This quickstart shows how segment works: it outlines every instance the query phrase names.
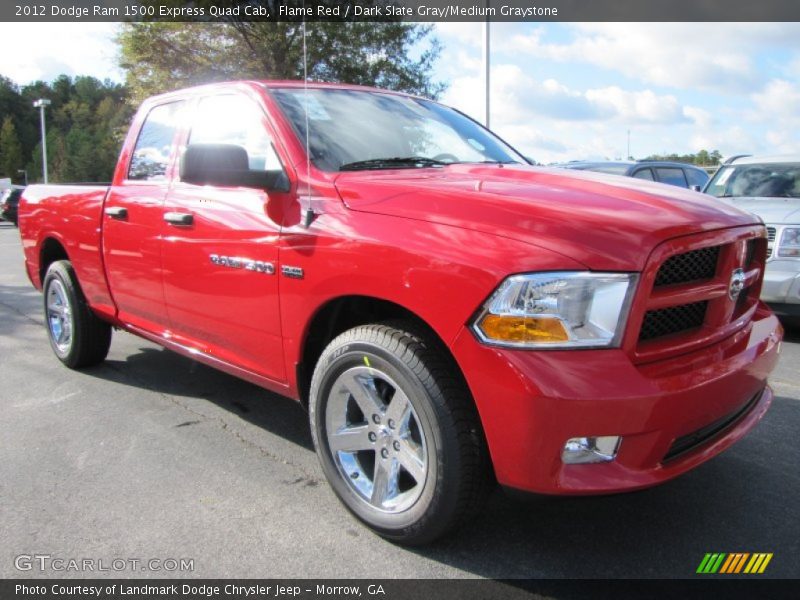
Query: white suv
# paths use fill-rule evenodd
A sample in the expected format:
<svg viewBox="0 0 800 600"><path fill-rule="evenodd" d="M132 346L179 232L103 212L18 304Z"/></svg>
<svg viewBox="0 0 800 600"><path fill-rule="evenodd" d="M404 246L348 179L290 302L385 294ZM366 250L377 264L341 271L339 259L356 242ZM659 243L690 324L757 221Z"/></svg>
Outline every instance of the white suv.
<svg viewBox="0 0 800 600"><path fill-rule="evenodd" d="M778 315L800 317L800 154L765 157L739 157L722 166L706 185L704 192L722 199L761 217L767 227L769 243L767 264L761 297Z"/></svg>

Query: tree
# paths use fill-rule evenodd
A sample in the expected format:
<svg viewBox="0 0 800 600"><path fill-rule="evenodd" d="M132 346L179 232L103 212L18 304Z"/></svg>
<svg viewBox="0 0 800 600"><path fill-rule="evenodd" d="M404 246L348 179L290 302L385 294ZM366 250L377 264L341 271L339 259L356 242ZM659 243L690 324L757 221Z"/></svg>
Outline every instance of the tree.
<svg viewBox="0 0 800 600"><path fill-rule="evenodd" d="M235 79L303 79L303 28L300 22L249 22L233 20L225 23L180 23L152 22L125 24L117 38L120 51L120 65L126 72L126 80L133 99L139 101L150 95L196 84ZM315 22L306 24L307 70L309 79L369 85L436 97L443 91L444 85L432 79L432 70L441 48L437 39L431 37L431 26L396 22L379 23L361 22Z"/></svg>
<svg viewBox="0 0 800 600"><path fill-rule="evenodd" d="M715 166L720 164L722 157L719 151L715 150L709 153L706 149L702 149L695 154L688 154L680 155L676 153L666 154L667 153L649 155L645 160L660 160L682 162L702 166Z"/></svg>
<svg viewBox="0 0 800 600"><path fill-rule="evenodd" d="M18 137L14 123L11 117L6 117L3 121L0 131L0 174L4 175L11 178L16 178L18 174L18 170L22 168L24 163L21 143Z"/></svg>
<svg viewBox="0 0 800 600"><path fill-rule="evenodd" d="M41 177L42 169L39 111L32 108L33 101L39 98L48 98L52 103L46 111L47 127L48 166L50 178L55 182L94 181L107 181L111 178L118 153L132 113L126 89L121 85L84 76L72 77L61 75L51 83L38 81L20 88L7 78L0 76L0 118L11 122L0 125L0 176L17 176L17 169L26 168L30 181L36 181Z"/></svg>

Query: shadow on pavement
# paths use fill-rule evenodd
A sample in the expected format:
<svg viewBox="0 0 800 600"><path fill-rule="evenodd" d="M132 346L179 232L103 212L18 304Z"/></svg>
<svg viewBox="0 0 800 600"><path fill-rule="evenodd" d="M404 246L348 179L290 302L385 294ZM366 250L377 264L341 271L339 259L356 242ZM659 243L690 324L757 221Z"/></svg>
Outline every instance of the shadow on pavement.
<svg viewBox="0 0 800 600"><path fill-rule="evenodd" d="M271 433L279 436L309 451L313 451L306 413L297 402L269 391L196 362L165 349L154 347L141 347L138 353L128 355L124 360L107 359L103 364L81 371L88 375L117 383L178 397L204 399ZM115 332L115 336L126 334Z"/></svg>
<svg viewBox="0 0 800 600"><path fill-rule="evenodd" d="M778 397L762 423L744 440L718 458L665 485L645 491L612 496L573 498L534 497L521 501L496 491L484 512L455 535L430 547L409 551L480 576L497 578L546 577L692 577L705 552L773 552L775 556L767 573L772 576L798 577L796 556L800 550L800 514L796 500L800 495L800 478L795 440L800 429L800 403ZM145 347L123 360L112 360L85 373L115 382L181 397L205 399L278 436L313 452L305 412L294 402L165 350Z"/></svg>
<svg viewBox="0 0 800 600"><path fill-rule="evenodd" d="M791 342L795 343L800 342L800 317L789 318L791 317L785 317L780 319L785 331L784 338L785 342Z"/></svg>
<svg viewBox="0 0 800 600"><path fill-rule="evenodd" d="M416 550L420 554L485 577L506 578L529 577L584 577L605 578L692 577L705 552L773 552L775 556L767 574L773 577L799 577L797 557L800 546L800 512L796 500L800 491L800 471L797 467L796 435L800 424L800 402L779 397L760 425L739 444L703 466L665 485L640 492L612 496L567 498L534 497L524 503L496 493L484 514L457 536L430 548Z"/></svg>
<svg viewBox="0 0 800 600"><path fill-rule="evenodd" d="M620 577L692 577L705 552L771 552L775 554L765 576L798 578L800 569L797 557L800 553L800 473L797 441L800 430L800 401L778 397L764 419L751 434L727 452L690 473L657 488L631 494L600 497L570 498L533 497L525 501L513 500L498 490L482 513L453 536L429 547L408 551L475 575L494 578L569 577L615 578ZM83 373L119 384L170 395L193 405L207 401L298 446L297 452L313 452L306 414L297 403L163 349L143 345L122 359L111 357L107 362ZM29 287L0 285L0 334L13 335L20 328L38 323L40 295ZM788 331L787 340L800 341L797 331Z"/></svg>

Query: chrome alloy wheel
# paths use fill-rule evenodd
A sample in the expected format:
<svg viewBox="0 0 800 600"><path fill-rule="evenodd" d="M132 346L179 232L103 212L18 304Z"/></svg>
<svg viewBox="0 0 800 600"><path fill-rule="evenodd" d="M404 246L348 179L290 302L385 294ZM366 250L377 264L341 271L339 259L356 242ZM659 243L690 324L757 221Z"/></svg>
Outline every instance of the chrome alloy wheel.
<svg viewBox="0 0 800 600"><path fill-rule="evenodd" d="M52 280L48 288L46 306L49 332L52 340L60 353L65 353L69 351L72 342L73 322L73 317L66 290L62 282L57 278Z"/></svg>
<svg viewBox="0 0 800 600"><path fill-rule="evenodd" d="M429 458L424 434L415 411L407 395L387 374L367 366L356 366L345 371L333 382L325 410L326 440L335 464L343 478L358 497L374 509L389 513L399 513L413 506L423 492L428 472Z"/></svg>

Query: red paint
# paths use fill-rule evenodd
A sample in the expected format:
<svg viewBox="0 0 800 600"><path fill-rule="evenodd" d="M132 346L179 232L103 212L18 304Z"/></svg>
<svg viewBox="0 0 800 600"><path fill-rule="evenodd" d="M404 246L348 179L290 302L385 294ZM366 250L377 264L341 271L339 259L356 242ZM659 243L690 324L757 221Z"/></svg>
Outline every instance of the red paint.
<svg viewBox="0 0 800 600"><path fill-rule="evenodd" d="M724 270L704 289L652 290L657 269L668 256L708 245L731 244L722 264L731 266L746 240L766 236L759 219L699 194L673 187L586 172L498 165L457 165L436 169L335 173L307 170L304 149L260 82L198 87L149 100L134 121L110 187L30 186L20 204L20 225L29 276L38 288L42 245L50 238L64 246L93 310L114 324L272 390L297 398L296 366L301 359L311 318L332 299L357 295L392 301L423 319L450 348L471 389L482 420L499 482L513 487L549 493L597 493L632 489L664 482L722 451L754 426L773 398L768 387L755 407L725 433L667 464L661 461L672 441L733 412L761 389L776 362L782 329L768 309L757 301L764 259L759 253L748 276L749 295L740 318L730 322L731 305L722 299L711 302L711 326L683 336L638 343L638 330L646 311L714 292L721 298L729 275ZM146 111L160 103L222 92L242 93L259 105L292 185L288 193L189 185L177 180L177 155L172 156L165 181L146 184L125 179L131 155ZM523 351L481 345L467 328L471 318L504 277L525 271L584 270L641 272L622 348L607 350ZM625 435L617 461L600 465L562 465L559 452L568 438L588 435ZM208 260L212 253L275 263L276 275L217 267ZM310 188L318 214L309 229L302 226L299 195ZM163 212L192 212L194 225L179 228L163 221ZM304 269L303 280L280 276L282 264ZM102 211L116 206L129 209L126 220L114 220ZM187 131L178 131L178 146L186 143Z"/></svg>

